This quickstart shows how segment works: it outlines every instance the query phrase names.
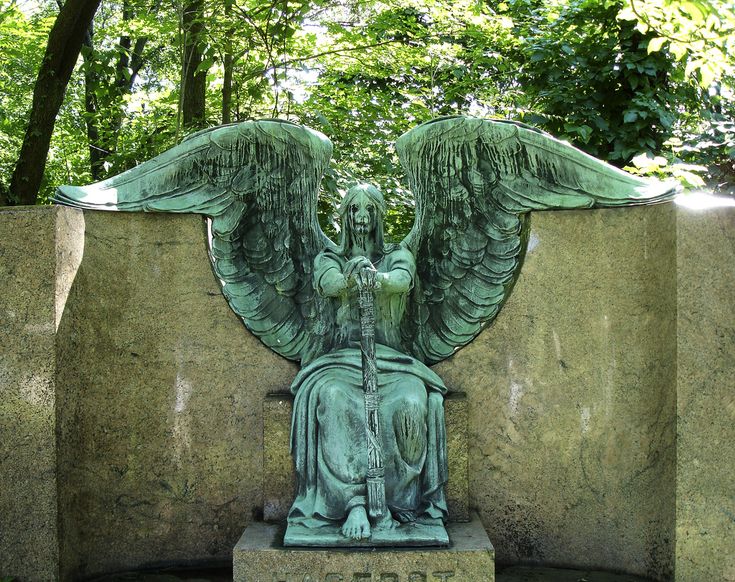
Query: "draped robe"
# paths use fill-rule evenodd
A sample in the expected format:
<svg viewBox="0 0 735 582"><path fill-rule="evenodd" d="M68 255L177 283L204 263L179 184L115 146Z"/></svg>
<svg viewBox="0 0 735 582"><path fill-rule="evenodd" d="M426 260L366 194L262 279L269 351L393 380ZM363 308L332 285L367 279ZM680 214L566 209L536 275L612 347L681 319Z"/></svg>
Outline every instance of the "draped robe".
<svg viewBox="0 0 735 582"><path fill-rule="evenodd" d="M297 496L289 513L288 522L313 527L344 521L351 509L358 505L367 506L365 477L367 473L366 424L359 343L359 319L356 288L328 299L337 302L336 348L304 366L290 387L295 397L292 423L291 446L298 478ZM444 384L438 376L421 362L401 352L400 323L405 311L406 297L415 277L415 262L409 250L399 245L387 245L382 258L374 264L379 273L390 273L400 269L410 275L409 289L399 293L385 287L375 290L376 327L375 331L382 448L385 471L385 489L388 508L393 512L413 512L417 517L446 518L447 512L444 489L447 478L446 440L443 405ZM324 294L322 282L336 268L342 274L347 259L335 251L323 251L315 260L314 278L317 292Z"/></svg>

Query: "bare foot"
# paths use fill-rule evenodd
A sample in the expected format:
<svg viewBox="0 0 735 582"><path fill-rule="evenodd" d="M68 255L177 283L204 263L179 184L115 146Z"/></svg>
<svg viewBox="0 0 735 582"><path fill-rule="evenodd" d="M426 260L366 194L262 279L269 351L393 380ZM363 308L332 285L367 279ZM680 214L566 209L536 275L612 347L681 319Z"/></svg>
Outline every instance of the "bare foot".
<svg viewBox="0 0 735 582"><path fill-rule="evenodd" d="M357 540L370 538L371 534L370 524L364 507L359 505L352 508L346 520L341 529L342 534L349 539Z"/></svg>
<svg viewBox="0 0 735 582"><path fill-rule="evenodd" d="M402 511L397 511L395 516L398 521L402 523L408 523L416 521L417 516L415 512L410 510L406 510Z"/></svg>
<svg viewBox="0 0 735 582"><path fill-rule="evenodd" d="M374 524L377 529L394 529L400 525L391 515L390 511L386 511L385 515L378 519L378 521Z"/></svg>

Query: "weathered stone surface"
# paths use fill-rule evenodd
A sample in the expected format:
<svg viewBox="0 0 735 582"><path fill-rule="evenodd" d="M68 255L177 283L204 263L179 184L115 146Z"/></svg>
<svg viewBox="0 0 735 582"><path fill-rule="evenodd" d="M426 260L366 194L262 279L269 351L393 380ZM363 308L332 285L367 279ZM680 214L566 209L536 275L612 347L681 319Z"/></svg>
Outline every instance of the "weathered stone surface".
<svg viewBox="0 0 735 582"><path fill-rule="evenodd" d="M596 571L532 567L513 567L496 574L496 582L646 582L646 579L635 576Z"/></svg>
<svg viewBox="0 0 735 582"><path fill-rule="evenodd" d="M677 407L678 419L676 499L676 580L683 582L705 580L735 582L735 308L735 208L717 208L709 211L679 211L677 216L678 258L678 351L677 372L678 382Z"/></svg>
<svg viewBox="0 0 735 582"><path fill-rule="evenodd" d="M56 333L61 313L80 258L80 250L76 245L83 220L81 211L65 208L20 207L0 210L0 468L0 574L30 581L52 581L58 576L59 542L57 530L56 419Z"/></svg>
<svg viewBox="0 0 735 582"><path fill-rule="evenodd" d="M469 443L470 505L478 509L501 563L528 562L616 570L668 580L673 566L676 345L676 270L674 212L672 204L649 208L533 214L529 252L513 294L493 326L455 356L433 368L452 388L466 392L470 405Z"/></svg>
<svg viewBox="0 0 735 582"><path fill-rule="evenodd" d="M495 325L437 369L452 389L466 392L468 400L470 503L479 510L504 564L526 560L584 568L613 569L670 580L674 559L674 507L679 513L676 565L680 581L732 579L732 485L732 344L733 278L732 219L712 212L678 220L678 266L674 252L676 218L671 207L538 214L532 217L533 245L514 293ZM31 540L40 580L48 580L53 554L52 450L54 426L58 433L59 535L64 573L79 576L164 562L226 557L243 529L264 507L263 403L267 394L289 386L296 369L249 335L228 308L207 263L204 226L199 217L87 213L83 257L63 310L52 305L65 286L52 283L59 245L44 247L54 229L42 223L70 210L35 208L0 211L1 268L0 324L0 451L0 541L0 563L20 564ZM57 320L56 414L48 407L53 378L53 328ZM678 486L675 477L676 378L679 382ZM680 340L676 341L677 270ZM4 567L0 574L24 575Z"/></svg>
<svg viewBox="0 0 735 582"><path fill-rule="evenodd" d="M448 480L445 490L450 520L462 522L470 520L469 500L468 449L468 402L465 393L450 392L445 399L445 417L447 433Z"/></svg>
<svg viewBox="0 0 735 582"><path fill-rule="evenodd" d="M284 549L281 545L283 529L273 524L254 523L247 527L233 552L234 582L368 582L423 582L436 581L467 582L490 582L494 580L494 550L477 516L471 522L450 524L447 528L451 544L449 548L412 550L386 549L358 551L302 549Z"/></svg>
<svg viewBox="0 0 735 582"><path fill-rule="evenodd" d="M60 323L65 339L59 346L59 366L62 373L64 418L59 425L59 488L63 573L79 577L165 561L182 563L228 557L245 524L262 513L263 422L262 408L265 395L290 384L296 369L246 332L225 301L206 258L205 222L197 216L128 215L87 212L84 256Z"/></svg>
<svg viewBox="0 0 735 582"><path fill-rule="evenodd" d="M276 521L285 520L295 495L296 480L292 457L289 450L291 419L293 403L293 396L289 393L267 395L263 405L264 446L263 489L263 499L264 503L263 516L266 521Z"/></svg>

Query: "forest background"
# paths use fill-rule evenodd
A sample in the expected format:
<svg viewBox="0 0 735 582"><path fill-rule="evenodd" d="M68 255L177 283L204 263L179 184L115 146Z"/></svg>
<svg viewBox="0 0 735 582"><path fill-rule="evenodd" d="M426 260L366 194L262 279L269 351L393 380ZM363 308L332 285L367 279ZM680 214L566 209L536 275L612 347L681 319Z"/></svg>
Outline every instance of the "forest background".
<svg viewBox="0 0 735 582"><path fill-rule="evenodd" d="M334 232L334 210L349 183L363 179L379 184L388 202L389 235L402 236L413 221L412 205L393 146L397 137L419 123L438 116L461 114L512 119L539 127L598 157L635 172L675 178L692 188L706 187L728 194L735 190L735 4L715 0L241 0L11 0L0 5L0 205L47 203L57 184L85 184L120 172L159 154L200 128L255 118L285 118L325 132L335 145L334 162L324 181L320 217L327 232Z"/></svg>

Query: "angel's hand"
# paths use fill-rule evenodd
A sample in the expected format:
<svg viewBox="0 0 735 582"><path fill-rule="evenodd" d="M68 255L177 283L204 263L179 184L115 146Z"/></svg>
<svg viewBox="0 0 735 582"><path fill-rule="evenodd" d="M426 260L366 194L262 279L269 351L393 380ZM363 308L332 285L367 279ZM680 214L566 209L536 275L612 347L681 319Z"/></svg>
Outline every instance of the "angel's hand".
<svg viewBox="0 0 735 582"><path fill-rule="evenodd" d="M351 259L347 262L343 270L343 275L348 282L353 281L356 283L356 274L360 272L363 268L375 269L369 259L363 256L359 256Z"/></svg>
<svg viewBox="0 0 735 582"><path fill-rule="evenodd" d="M371 265L368 267L363 267L356 273L355 278L358 289L367 289L374 290L380 288L381 279L376 269Z"/></svg>

